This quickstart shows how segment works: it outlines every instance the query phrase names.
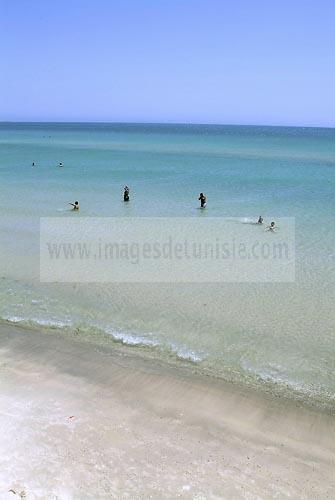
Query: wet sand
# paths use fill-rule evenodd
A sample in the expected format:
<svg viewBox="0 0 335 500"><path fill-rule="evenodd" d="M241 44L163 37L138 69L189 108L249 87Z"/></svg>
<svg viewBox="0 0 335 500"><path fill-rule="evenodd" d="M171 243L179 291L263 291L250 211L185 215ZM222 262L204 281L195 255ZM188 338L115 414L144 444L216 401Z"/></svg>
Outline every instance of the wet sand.
<svg viewBox="0 0 335 500"><path fill-rule="evenodd" d="M64 499L151 498L335 498L335 416L303 407L293 402L254 393L230 384L193 373L192 367L172 366L140 357L131 349L84 341L57 331L47 332L1 323L0 331L0 498Z"/></svg>

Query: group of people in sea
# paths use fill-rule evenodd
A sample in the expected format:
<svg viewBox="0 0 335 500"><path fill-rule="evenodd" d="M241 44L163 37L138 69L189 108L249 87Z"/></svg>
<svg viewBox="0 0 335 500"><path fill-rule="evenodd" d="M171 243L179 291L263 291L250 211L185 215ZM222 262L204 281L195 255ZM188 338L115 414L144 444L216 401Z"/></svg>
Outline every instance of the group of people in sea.
<svg viewBox="0 0 335 500"><path fill-rule="evenodd" d="M59 162L58 166L61 167L63 167L63 163L61 162ZM36 166L35 162L32 162L32 167L35 167Z"/></svg>
<svg viewBox="0 0 335 500"><path fill-rule="evenodd" d="M207 197L201 192L198 199L200 202L200 208L205 208L207 204ZM274 232L275 230L275 222L273 221L267 226L266 230ZM261 215L256 223L262 225L264 222L263 218Z"/></svg>
<svg viewBox="0 0 335 500"><path fill-rule="evenodd" d="M124 187L124 191L123 196L124 202L126 202L130 201L130 189L127 185ZM73 202L75 203L69 203L69 205L71 205L75 211L79 210L80 208L79 202L77 201Z"/></svg>
<svg viewBox="0 0 335 500"><path fill-rule="evenodd" d="M202 209L206 208L207 202L207 198L205 194L201 192L198 199L200 202L200 208ZM130 190L127 184L124 188L123 197L124 202L129 202L130 200ZM74 211L78 211L80 208L79 202L75 201L74 203L70 203L68 204L72 206ZM267 226L266 230L274 232L275 230L275 223L276 222L272 221L269 226ZM256 223L261 225L265 222L264 221L262 216L259 216L258 222ZM59 167L63 167L63 162L59 162ZM33 162L31 166L35 166L35 162Z"/></svg>
<svg viewBox="0 0 335 500"><path fill-rule="evenodd" d="M204 193L201 192L198 199L200 202L200 208L203 209L206 207L207 203L207 198ZM123 198L124 202L129 202L130 200L130 188L126 185L124 188L123 194ZM273 221L267 226L266 230L274 232L275 230L275 222ZM80 206L78 201L73 202L75 203L69 203L73 208L74 211L79 210ZM259 216L257 223L257 224L261 225L265 222L262 216Z"/></svg>
<svg viewBox="0 0 335 500"><path fill-rule="evenodd" d="M273 232L275 231L275 223L276 222L272 221L269 226L268 225L266 229ZM261 216L259 216L259 218L257 222L257 224L263 224L264 222L263 217Z"/></svg>

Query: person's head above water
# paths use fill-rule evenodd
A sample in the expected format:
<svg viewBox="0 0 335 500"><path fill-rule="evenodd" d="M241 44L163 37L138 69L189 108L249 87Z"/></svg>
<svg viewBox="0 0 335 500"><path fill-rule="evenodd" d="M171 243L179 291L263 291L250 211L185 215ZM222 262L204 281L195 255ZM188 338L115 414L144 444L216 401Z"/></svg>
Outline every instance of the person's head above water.
<svg viewBox="0 0 335 500"><path fill-rule="evenodd" d="M271 222L270 226L271 224L271 227L273 227L275 226L275 222Z"/></svg>
<svg viewBox="0 0 335 500"><path fill-rule="evenodd" d="M76 201L73 203L69 203L73 208L73 210L79 210L79 203L80 202Z"/></svg>

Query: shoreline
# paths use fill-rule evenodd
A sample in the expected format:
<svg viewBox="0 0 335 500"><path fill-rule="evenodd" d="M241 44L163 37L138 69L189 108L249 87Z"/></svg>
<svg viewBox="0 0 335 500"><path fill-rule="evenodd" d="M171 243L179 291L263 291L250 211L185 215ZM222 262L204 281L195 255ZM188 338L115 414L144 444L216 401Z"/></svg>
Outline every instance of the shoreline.
<svg viewBox="0 0 335 500"><path fill-rule="evenodd" d="M328 414L307 408L294 402L257 393L220 380L200 375L189 369L166 364L156 359L142 358L125 348L116 349L115 345L81 341L54 330L52 334L22 326L1 323L0 328L0 424L3 431L0 437L0 498L18 498L23 491L27 498L135 498L209 498L218 497L251 498L291 497L308 498L335 496L335 481L332 476L335 464L335 418Z"/></svg>
<svg viewBox="0 0 335 500"><path fill-rule="evenodd" d="M96 326L91 329L82 325L76 326L60 322L47 323L16 317L12 318L0 318L0 328L15 327L26 330L32 333L41 332L45 335L57 336L78 343L89 344L112 350L114 355L123 355L134 359L138 362L153 363L164 369L176 370L179 375L197 377L201 380L209 380L211 384L220 384L234 387L234 390L249 394L253 394L258 397L272 400L279 399L286 405L291 405L308 409L335 417L335 408L334 401L330 398L325 399L323 393L307 392L300 388L293 387L291 384L260 377L247 377L245 372L243 377L234 375L230 372L216 372L209 366L203 366L202 360L194 359L194 352L180 354L178 349L174 350L158 343L146 343L141 336L137 337L127 333L122 334L119 330L109 332Z"/></svg>

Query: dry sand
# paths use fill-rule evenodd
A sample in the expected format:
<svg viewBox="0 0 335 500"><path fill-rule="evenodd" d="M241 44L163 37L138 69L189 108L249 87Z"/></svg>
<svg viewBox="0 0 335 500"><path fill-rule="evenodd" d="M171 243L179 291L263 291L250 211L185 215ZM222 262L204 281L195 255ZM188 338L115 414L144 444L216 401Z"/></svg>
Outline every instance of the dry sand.
<svg viewBox="0 0 335 500"><path fill-rule="evenodd" d="M335 499L335 417L299 406L291 402L259 395L219 381L193 374L192 369L167 365L135 355L133 350L81 341L55 331L48 333L2 323L0 333L0 498L57 499L160 498L292 498Z"/></svg>

